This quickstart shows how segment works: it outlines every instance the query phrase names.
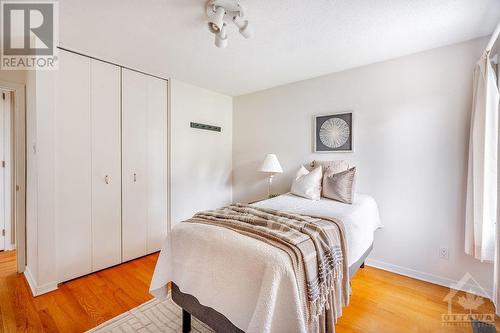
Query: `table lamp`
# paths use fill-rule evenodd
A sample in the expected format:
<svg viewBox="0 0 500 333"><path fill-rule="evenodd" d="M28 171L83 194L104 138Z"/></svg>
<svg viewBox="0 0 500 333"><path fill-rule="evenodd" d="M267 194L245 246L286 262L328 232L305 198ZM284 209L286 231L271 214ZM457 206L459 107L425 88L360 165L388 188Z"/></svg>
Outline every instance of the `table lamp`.
<svg viewBox="0 0 500 333"><path fill-rule="evenodd" d="M261 166L258 170L259 172L263 172L268 174L269 176L268 193L268 197L272 197L271 192L272 180L275 174L278 173L282 173L283 171L281 166L275 154L267 154Z"/></svg>

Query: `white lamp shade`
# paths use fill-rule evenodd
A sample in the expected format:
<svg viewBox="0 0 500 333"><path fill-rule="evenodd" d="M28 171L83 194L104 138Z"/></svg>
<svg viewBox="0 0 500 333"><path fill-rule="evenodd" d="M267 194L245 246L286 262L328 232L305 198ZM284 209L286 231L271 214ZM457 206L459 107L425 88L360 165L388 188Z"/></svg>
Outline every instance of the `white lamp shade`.
<svg viewBox="0 0 500 333"><path fill-rule="evenodd" d="M282 173L283 171L281 166L275 154L267 154L261 166L261 167L257 170L261 172L274 173Z"/></svg>

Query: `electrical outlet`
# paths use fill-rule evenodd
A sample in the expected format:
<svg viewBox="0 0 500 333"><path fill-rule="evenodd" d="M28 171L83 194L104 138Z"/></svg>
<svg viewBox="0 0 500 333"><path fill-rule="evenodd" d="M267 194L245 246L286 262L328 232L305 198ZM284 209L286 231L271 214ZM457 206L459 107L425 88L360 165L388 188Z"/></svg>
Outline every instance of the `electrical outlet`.
<svg viewBox="0 0 500 333"><path fill-rule="evenodd" d="M439 252L439 258L446 260L449 260L449 248L444 247L440 247Z"/></svg>

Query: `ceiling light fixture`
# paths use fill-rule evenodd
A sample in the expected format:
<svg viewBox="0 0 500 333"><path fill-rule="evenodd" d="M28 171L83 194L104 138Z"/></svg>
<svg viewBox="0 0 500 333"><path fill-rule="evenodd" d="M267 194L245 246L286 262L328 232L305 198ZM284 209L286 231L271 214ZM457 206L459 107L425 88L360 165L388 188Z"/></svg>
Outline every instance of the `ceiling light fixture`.
<svg viewBox="0 0 500 333"><path fill-rule="evenodd" d="M206 5L207 16L209 20L208 24L210 32L215 33L215 45L220 48L224 48L228 45L227 26L231 21L238 29L241 35L245 38L250 38L252 34L248 20L244 20L244 13L243 8L239 2L239 0L209 0Z"/></svg>

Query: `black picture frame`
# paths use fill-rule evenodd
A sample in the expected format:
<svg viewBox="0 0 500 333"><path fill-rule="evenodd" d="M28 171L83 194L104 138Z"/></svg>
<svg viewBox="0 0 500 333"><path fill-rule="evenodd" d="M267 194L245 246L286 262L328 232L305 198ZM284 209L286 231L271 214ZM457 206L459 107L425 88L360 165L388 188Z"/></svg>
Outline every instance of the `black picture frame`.
<svg viewBox="0 0 500 333"><path fill-rule="evenodd" d="M354 152L353 139L353 111L347 111L338 113L324 114L314 116L314 152L319 153L348 152ZM324 133L333 126L338 127L341 132L339 137L328 142L328 138L324 138ZM339 145L338 146L339 142L343 144Z"/></svg>

